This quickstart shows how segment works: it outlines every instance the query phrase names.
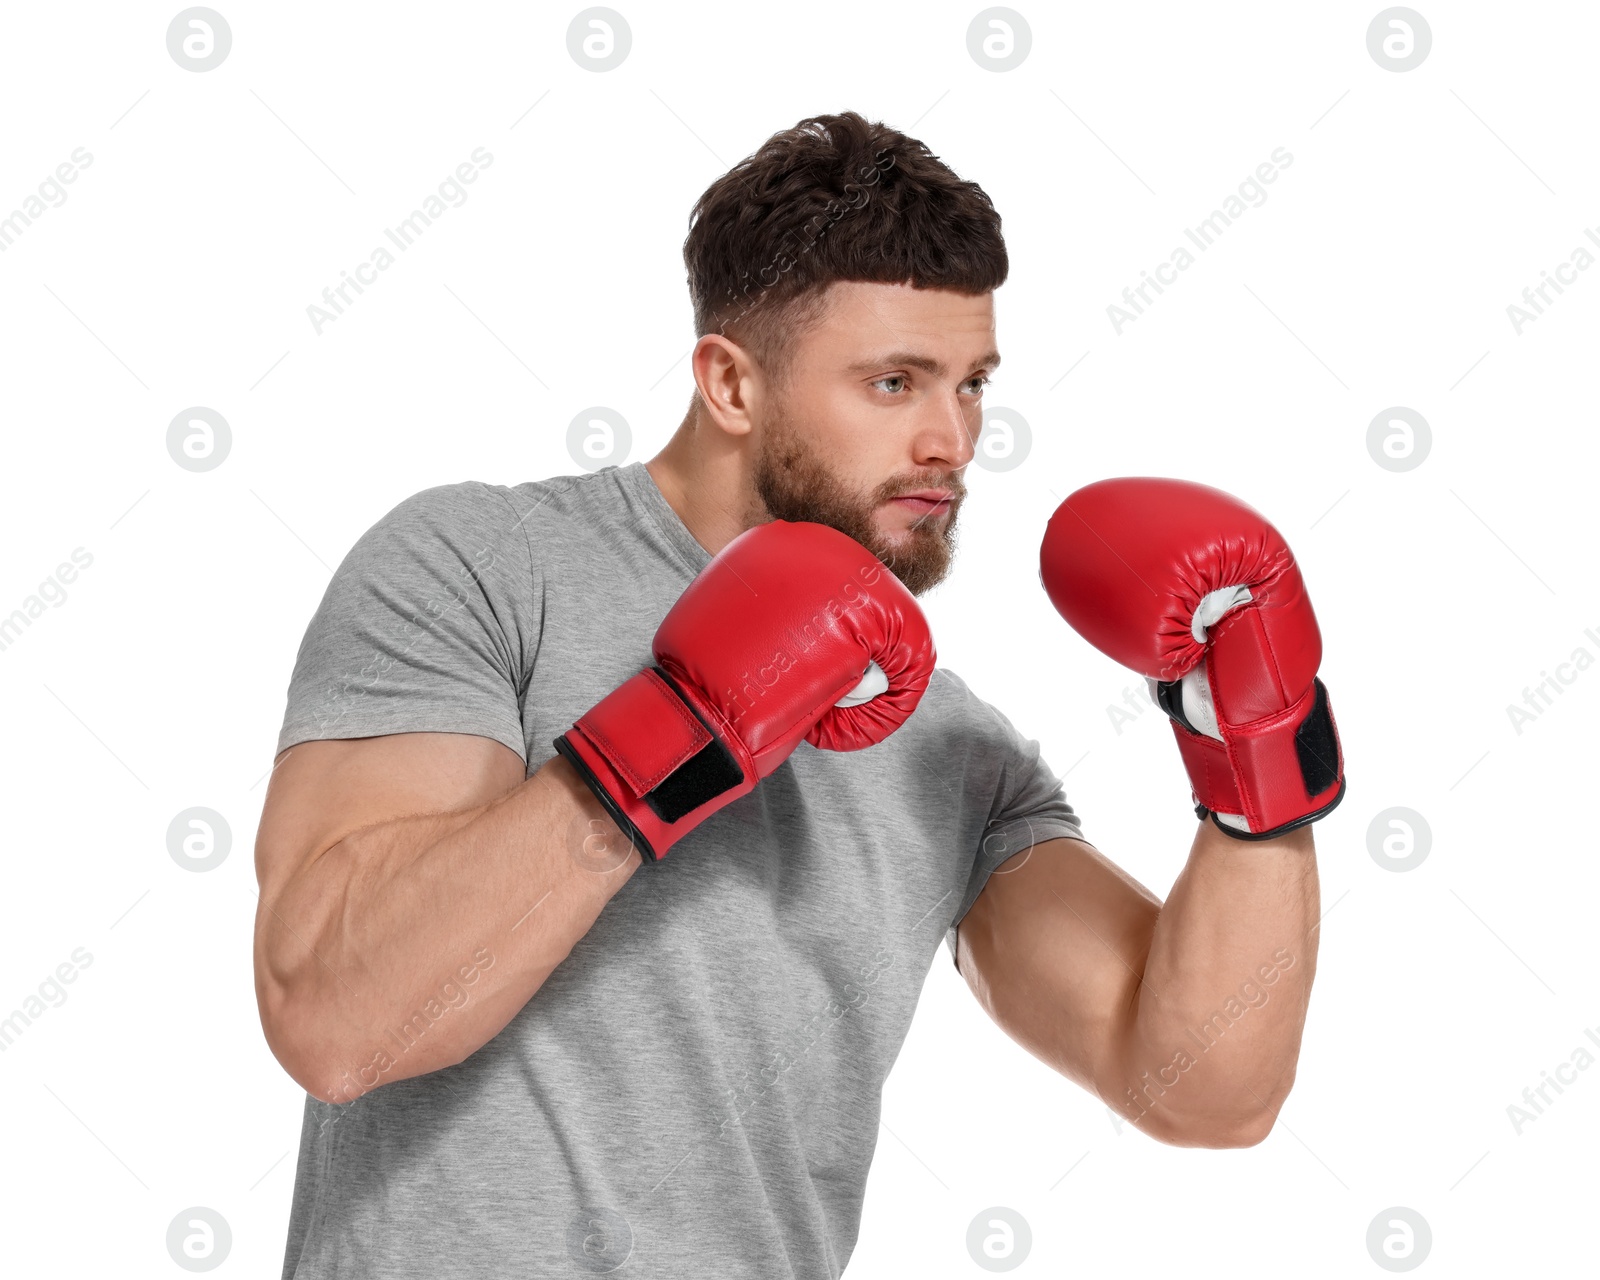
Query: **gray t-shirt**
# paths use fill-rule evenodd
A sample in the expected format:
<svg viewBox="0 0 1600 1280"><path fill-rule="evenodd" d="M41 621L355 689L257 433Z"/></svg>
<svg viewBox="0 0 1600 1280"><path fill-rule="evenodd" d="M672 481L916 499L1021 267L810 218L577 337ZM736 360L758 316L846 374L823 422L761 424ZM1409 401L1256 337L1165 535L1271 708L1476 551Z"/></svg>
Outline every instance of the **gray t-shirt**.
<svg viewBox="0 0 1600 1280"><path fill-rule="evenodd" d="M547 982L497 1036L457 1066L382 1085L347 1105L306 1100L283 1276L300 1278L473 1276L838 1277L855 1245L884 1082L905 1038L930 963L999 863L1036 841L1082 833L1039 749L946 668L937 669L916 712L882 744L845 754L800 745L786 764L631 877ZM298 650L278 751L304 741L436 730L488 736L520 753L530 775L555 754L551 741L603 696L649 663L656 626L709 557L672 510L642 463L507 487L468 481L427 489L403 501L360 538L335 574ZM460 978L404 1024L413 1039L462 1000L495 947L466 937Z"/></svg>

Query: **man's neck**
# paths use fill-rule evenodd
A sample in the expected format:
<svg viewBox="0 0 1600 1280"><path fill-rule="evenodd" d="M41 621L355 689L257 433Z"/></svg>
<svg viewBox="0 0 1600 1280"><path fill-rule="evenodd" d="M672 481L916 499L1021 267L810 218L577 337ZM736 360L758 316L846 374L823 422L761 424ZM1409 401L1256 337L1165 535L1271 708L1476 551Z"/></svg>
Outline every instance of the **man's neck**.
<svg viewBox="0 0 1600 1280"><path fill-rule="evenodd" d="M716 555L732 538L765 519L745 472L743 450L713 429L697 429L688 421L682 424L662 451L644 465L661 493L694 538L709 554ZM718 436L716 450L706 448L707 434Z"/></svg>

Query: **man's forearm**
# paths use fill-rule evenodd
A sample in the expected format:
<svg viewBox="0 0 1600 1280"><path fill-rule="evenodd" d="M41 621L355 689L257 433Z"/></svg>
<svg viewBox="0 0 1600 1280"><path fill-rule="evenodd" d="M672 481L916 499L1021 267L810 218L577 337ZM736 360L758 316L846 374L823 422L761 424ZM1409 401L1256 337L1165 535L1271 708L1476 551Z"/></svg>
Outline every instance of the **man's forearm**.
<svg viewBox="0 0 1600 1280"><path fill-rule="evenodd" d="M1126 1084L1114 1102L1120 1111L1166 1141L1202 1145L1239 1145L1259 1141L1268 1131L1293 1081L1316 959L1319 886L1310 826L1299 828L1274 841L1237 841L1202 821L1187 864L1173 886L1155 924L1126 1055L1120 1065Z"/></svg>
<svg viewBox="0 0 1600 1280"><path fill-rule="evenodd" d="M273 1048L303 1088L326 1102L348 1102L373 1088L457 1063L500 1032L594 923L605 904L642 863L568 764L557 756L524 782L485 807L460 813L408 817L362 829L327 850L263 905L258 940L258 992Z"/></svg>

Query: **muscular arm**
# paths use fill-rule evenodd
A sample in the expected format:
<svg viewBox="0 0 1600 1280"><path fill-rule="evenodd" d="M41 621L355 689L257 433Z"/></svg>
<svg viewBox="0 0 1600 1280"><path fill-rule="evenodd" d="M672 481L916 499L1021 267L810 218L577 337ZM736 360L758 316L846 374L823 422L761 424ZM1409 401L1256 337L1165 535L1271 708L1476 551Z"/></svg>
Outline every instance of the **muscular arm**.
<svg viewBox="0 0 1600 1280"><path fill-rule="evenodd" d="M517 753L490 738L448 733L410 733L371 738L306 742L280 755L267 795L255 848L260 893L253 948L258 1006L268 1046L297 1083L322 1101L347 1102L382 1084L456 1064L496 1035L539 988L641 863L569 765L557 756L529 778ZM574 856L573 845L587 830L612 846L612 856Z"/></svg>
<svg viewBox="0 0 1600 1280"><path fill-rule="evenodd" d="M1188 859L1164 904L1085 841L1056 838L1017 855L998 868L958 929L958 966L974 993L998 1024L1024 1047L1162 1142L1194 1146L1250 1146L1266 1137L1292 1085L1315 966L1319 888L1310 826L1262 843L1235 840L1201 822Z"/></svg>

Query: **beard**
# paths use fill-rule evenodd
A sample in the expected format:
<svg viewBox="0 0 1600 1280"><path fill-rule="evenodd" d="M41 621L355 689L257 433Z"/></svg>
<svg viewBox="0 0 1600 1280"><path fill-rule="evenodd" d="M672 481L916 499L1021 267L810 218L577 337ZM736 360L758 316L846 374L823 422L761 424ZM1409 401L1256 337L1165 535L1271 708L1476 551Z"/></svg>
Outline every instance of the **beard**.
<svg viewBox="0 0 1600 1280"><path fill-rule="evenodd" d="M966 490L960 479L948 474L931 478L893 479L864 495L843 483L780 409L762 436L755 463L754 484L768 518L812 522L832 527L855 540L880 560L915 597L923 594L945 578L955 553L957 515ZM879 532L873 515L889 499L924 488L949 488L952 494L947 513L915 521L906 531L887 536Z"/></svg>

